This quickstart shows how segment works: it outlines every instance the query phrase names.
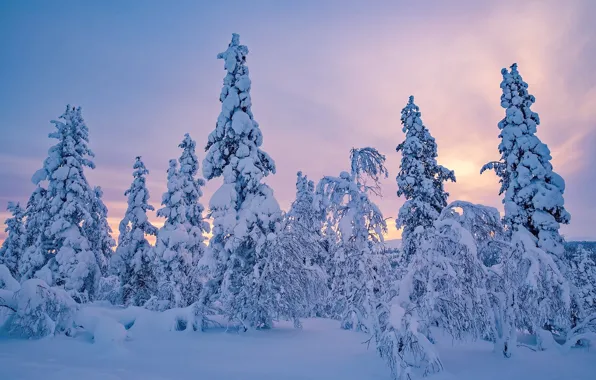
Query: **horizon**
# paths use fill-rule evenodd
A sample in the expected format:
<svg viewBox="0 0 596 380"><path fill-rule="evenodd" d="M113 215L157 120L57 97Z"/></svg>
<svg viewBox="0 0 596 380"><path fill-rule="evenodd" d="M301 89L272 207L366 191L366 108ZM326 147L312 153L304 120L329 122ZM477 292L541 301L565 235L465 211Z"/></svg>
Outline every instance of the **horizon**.
<svg viewBox="0 0 596 380"><path fill-rule="evenodd" d="M241 43L249 47L247 61L252 81L253 113L263 133L263 148L277 163L277 174L266 178L283 210L287 211L295 193L296 172L300 170L316 183L324 175L336 175L349 168L349 149L355 147L373 146L387 157L388 178L382 181L383 198L372 197L389 220L387 240L401 237L393 222L404 199L397 197L395 180L401 156L394 149L404 138L398 116L411 94L415 96L424 123L438 143L438 163L455 171L457 183L446 183L450 202L459 199L503 209L497 177L492 173L479 174L482 164L499 158L497 124L506 114L500 103L501 68L516 62L536 101L532 108L541 118L537 136L551 149L554 170L566 180L565 205L572 217L570 225L560 228L568 241L596 240L596 205L591 189L596 183L596 128L596 73L589 65L596 56L596 31L585 26L596 5L587 0L566 2L547 1L520 5L509 0L497 4L467 0L448 7L436 0L424 4L392 3L383 7L344 2L338 15L332 4L306 1L298 5L264 2L241 13L228 12L230 1L206 5L180 1L175 9L158 2L145 2L143 7L109 1L95 4L62 1L63 6L36 2L0 4L0 47L7 57L0 64L0 105L2 138L0 142L0 222L5 223L7 201L26 202L34 188L30 178L40 167L54 141L46 136L54 130L49 121L59 117L68 103L82 106L97 169L84 171L92 186L101 186L115 240L126 205L125 190L131 185L134 156L141 155L151 173L146 177L152 204L157 210L166 184L167 161L180 155L178 145L187 131L197 143L197 153L202 169L203 149L220 111L219 94L225 72L216 54L225 50L233 33L240 33ZM207 208L210 197L221 181L215 180L207 184L201 203ZM503 32L508 22L519 27L515 34ZM157 226L164 223L151 212L151 221ZM507 7L516 4L514 15ZM54 21L67 18L68 24ZM0 241L6 236L2 227Z"/></svg>

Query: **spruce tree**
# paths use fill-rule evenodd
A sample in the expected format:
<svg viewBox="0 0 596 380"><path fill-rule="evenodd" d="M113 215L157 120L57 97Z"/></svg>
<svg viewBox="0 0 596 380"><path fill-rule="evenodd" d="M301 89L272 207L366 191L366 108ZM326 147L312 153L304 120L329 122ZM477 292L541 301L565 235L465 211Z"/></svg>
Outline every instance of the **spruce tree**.
<svg viewBox="0 0 596 380"><path fill-rule="evenodd" d="M156 291L156 280L153 270L153 253L152 248L145 236L157 236L157 230L148 219L147 212L155 210L149 203L149 192L146 186L146 177L149 173L140 157L137 155L133 168L133 181L130 187L124 194L128 199L128 206L124 217L119 225L119 244L111 264L113 270L119 277L122 288L122 301L124 305L142 306Z"/></svg>
<svg viewBox="0 0 596 380"><path fill-rule="evenodd" d="M252 114L250 93L251 85L246 59L248 48L239 44L239 35L234 34L226 51L217 56L224 61L224 67L227 72L220 96L222 110L218 118L215 130L210 134L206 148L207 154L203 162L203 174L208 181L223 176L223 184L210 199L210 208L213 221L213 235L210 241L212 275L202 295L202 305L207 305L218 298L221 302L224 314L230 319L240 321L246 328L264 326L270 317L259 311L255 301L259 298L253 293L258 282L263 263L263 248L268 239L273 239L280 226L281 211L271 188L261 182L265 176L275 172L275 164L271 157L260 148L263 142L261 131Z"/></svg>
<svg viewBox="0 0 596 380"><path fill-rule="evenodd" d="M577 300L577 294L570 294L570 288L561 259L564 253L563 239L559 233L560 223L569 223L570 216L564 207L563 194L565 186L564 180L552 170L550 150L536 135L540 120L538 114L530 109L536 98L528 92L528 84L524 82L517 69L517 64L513 64L510 71L503 68L501 106L506 109L506 116L499 123L501 143L499 144L500 160L486 164L480 172L491 169L500 177L500 194L504 194L503 202L505 211L503 221L511 240L512 246L510 250L504 251L503 262L502 288L505 294L505 301L502 306L504 318L502 324L504 332L503 353L509 357L516 346L516 329L525 329L535 333L540 347L544 336L543 329L565 331L569 326L569 321L566 317L571 305L571 298Z"/></svg>
<svg viewBox="0 0 596 380"><path fill-rule="evenodd" d="M26 242L26 234L24 222L25 212L18 202L8 202L7 210L11 213L11 217L6 219L5 223L6 225L5 231L8 235L0 248L0 264L4 264L9 270L12 276L18 280L20 277L19 264L24 253Z"/></svg>
<svg viewBox="0 0 596 380"><path fill-rule="evenodd" d="M190 281L192 265L192 258L187 249L187 245L189 237L186 225L186 206L184 199L183 181L178 168L177 161L173 159L169 163L167 190L162 197L162 207L157 212L157 216L166 218L163 227L159 229L155 247L155 259L157 283L157 295L150 308L161 310L172 308L189 306L189 295L185 288Z"/></svg>
<svg viewBox="0 0 596 380"><path fill-rule="evenodd" d="M503 93L501 97L501 106L506 109L506 117L499 122L498 126L501 131L499 149L501 156L500 160L486 164L480 172L491 169L500 177L501 188L499 193L504 195L503 203L505 207L504 225L511 231L517 231L522 227L536 237L538 246L547 252L559 257L564 254L563 239L559 233L560 223L569 224L570 214L565 210L563 196L565 185L563 178L552 170L550 150L536 135L537 127L540 123L539 115L530 109L536 98L528 92L528 84L524 82L517 68L517 64L513 64L510 71L503 69L501 87Z"/></svg>
<svg viewBox="0 0 596 380"><path fill-rule="evenodd" d="M315 201L315 195L314 182L308 179L300 170L297 174L296 191L296 198L292 203L287 216L289 228L297 228L298 225L303 231L309 235L309 239L319 242L317 247L305 260L308 260L308 264L314 264L319 266L324 269L326 264L327 255L325 253L322 234L323 220L322 215L324 214L319 210Z"/></svg>
<svg viewBox="0 0 596 380"><path fill-rule="evenodd" d="M448 194L444 189L444 182L449 180L455 182L454 172L442 166L437 163L437 144L427 128L423 124L419 108L414 102L414 97L410 96L408 103L402 110L401 117L402 130L406 135L405 140L397 146L397 151L402 153L400 169L396 179L398 187L397 196L403 196L407 199L400 209L396 223L398 229L403 228L402 239L402 250L407 261L416 250L416 242L412 239L414 230L418 227L426 228L431 226L447 203Z"/></svg>
<svg viewBox="0 0 596 380"><path fill-rule="evenodd" d="M204 274L204 268L198 264L204 255L206 248L205 241L206 239L205 234L210 231L210 226L203 216L204 208L200 201L203 194L202 188L205 184L205 180L201 178L196 178L199 168L199 163L195 152L196 146L196 142L192 140L189 134L185 134L183 141L178 146L184 150L179 158L180 168L180 179L182 183L183 199L186 209L186 220L185 224L187 229L188 237L186 248L192 259L192 266L185 292L189 295L189 302L193 302L199 300Z"/></svg>
<svg viewBox="0 0 596 380"><path fill-rule="evenodd" d="M48 136L57 139L58 143L51 148L42 168L36 172L32 180L37 184L47 179L47 199L48 225L45 231L47 245L35 247L50 257L47 265L35 274L50 284L60 286L75 296L78 301L93 299L101 274L100 265L95 256L88 231L82 226L93 221L92 206L95 201L94 191L89 185L84 173L84 167L93 169L95 165L91 159L95 156L88 146L88 129L81 115L81 108L67 106L65 112L58 121L52 121L57 130Z"/></svg>

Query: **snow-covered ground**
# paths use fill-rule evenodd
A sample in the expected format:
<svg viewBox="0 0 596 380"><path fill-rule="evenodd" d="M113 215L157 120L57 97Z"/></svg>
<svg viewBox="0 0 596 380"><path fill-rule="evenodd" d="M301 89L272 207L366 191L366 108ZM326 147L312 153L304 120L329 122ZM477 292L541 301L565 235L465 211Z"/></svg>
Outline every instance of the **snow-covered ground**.
<svg viewBox="0 0 596 380"><path fill-rule="evenodd" d="M293 329L290 323L281 323L271 330L236 334L215 329L205 333L153 331L132 328L126 341L118 343L93 343L89 336L82 335L76 338L60 337L35 341L0 339L0 379L21 380L67 380L71 379L94 380L134 379L153 380L173 379L262 380L296 380L300 379L343 380L389 380L389 371L372 346L362 343L368 339L364 334L340 330L337 321L318 319L304 320L304 330ZM505 359L493 353L491 344L483 342L452 345L446 340L438 348L447 372L433 376L432 380L530 380L590 380L596 377L596 350L578 349L564 355L556 351L534 352L521 347L516 357Z"/></svg>

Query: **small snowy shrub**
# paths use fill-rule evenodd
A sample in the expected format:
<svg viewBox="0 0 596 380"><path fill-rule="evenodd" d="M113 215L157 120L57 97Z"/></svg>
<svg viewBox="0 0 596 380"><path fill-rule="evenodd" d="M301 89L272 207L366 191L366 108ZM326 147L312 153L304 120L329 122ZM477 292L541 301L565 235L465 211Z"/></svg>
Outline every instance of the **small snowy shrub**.
<svg viewBox="0 0 596 380"><path fill-rule="evenodd" d="M78 307L77 303L62 289L54 287L49 287L43 280L33 279L24 282L19 290L14 295L16 302L16 307L15 312L6 322L3 328L9 335L25 338L40 338L60 333L70 334L73 329L73 319Z"/></svg>

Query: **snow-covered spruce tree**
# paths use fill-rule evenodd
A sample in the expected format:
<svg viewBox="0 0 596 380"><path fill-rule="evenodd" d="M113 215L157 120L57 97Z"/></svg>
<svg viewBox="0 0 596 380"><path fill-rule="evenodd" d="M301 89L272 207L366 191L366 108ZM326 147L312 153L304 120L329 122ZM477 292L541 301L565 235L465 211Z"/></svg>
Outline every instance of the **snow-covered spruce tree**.
<svg viewBox="0 0 596 380"><path fill-rule="evenodd" d="M507 289L518 293L513 302L523 302L518 305L507 305L520 312L517 317L517 327L525 327L539 334L544 326L551 330L566 330L569 321L563 321L558 317L568 309L570 304L567 281L560 271L565 269L561 260L564 254L563 238L559 233L560 223L569 224L570 216L564 207L563 193L565 186L564 180L552 170L550 150L536 135L537 127L540 122L539 116L529 108L536 100L528 91L528 85L524 82L517 69L517 65L513 64L510 71L503 69L501 106L506 109L506 116L499 124L501 143L499 144L500 160L486 164L480 172L491 169L500 177L500 194L504 194L503 202L505 211L504 220L505 227L512 235L513 257L507 260L504 269L512 273L509 280L518 282L510 285ZM529 305L540 306L532 309ZM548 258L544 252L553 256Z"/></svg>
<svg viewBox="0 0 596 380"><path fill-rule="evenodd" d="M179 159L180 167L180 180L182 183L183 199L186 209L186 226L188 233L188 239L186 248L192 258L192 273L189 274L190 278L185 291L193 302L198 300L202 286L202 282L203 272L199 266L199 262L204 255L206 249L205 242L205 233L210 232L210 226L203 216L204 206L199 202L203 194L202 188L205 184L204 178L196 178L199 168L199 164L195 152L196 146L196 142L192 140L189 134L185 134L183 141L178 146L183 149L182 155Z"/></svg>
<svg viewBox="0 0 596 380"><path fill-rule="evenodd" d="M336 226L339 239L338 247L333 258L333 267L330 300L333 304L331 308L332 315L341 320L341 328L362 330L372 333L376 331L380 301L386 289L385 279L381 274L381 270L374 265L378 262L374 257L376 251L375 246L384 240L382 235L386 230L386 223L379 209L368 197L368 189L378 189L379 176L387 176L387 171L384 165L385 157L373 148L353 149L351 153L351 173L342 172L339 177L326 176L318 183L318 193L323 195L324 204L331 214L331 219ZM373 182L368 186L364 180L366 176Z"/></svg>
<svg viewBox="0 0 596 380"><path fill-rule="evenodd" d="M95 166L91 159L94 155L88 146L88 129L81 115L81 108L67 106L65 112L58 121L52 121L57 130L48 136L59 141L51 148L42 168L35 173L32 179L37 185L44 180L48 181L47 198L48 225L45 231L47 247L35 247L51 257L47 264L35 275L50 284L62 287L74 296L79 302L93 299L101 274L100 265L97 261L86 230L82 225L92 221L92 206L95 198L93 190L89 185L84 174L84 167L94 168Z"/></svg>
<svg viewBox="0 0 596 380"><path fill-rule="evenodd" d="M28 200L25 213L26 217L25 227L26 233L26 248L19 264L20 277L22 281L33 278L36 272L44 267L50 257L48 253L50 251L49 247L50 243L45 233L49 220L49 210L47 192L43 187L37 186Z"/></svg>
<svg viewBox="0 0 596 380"><path fill-rule="evenodd" d="M112 230L108 223L107 218L108 210L102 199L103 193L101 187L97 186L93 189L93 194L91 209L91 219L85 222L83 226L91 244L91 248L94 253L102 274L107 275L108 265L113 254L113 250L116 244L111 235Z"/></svg>
<svg viewBox="0 0 596 380"><path fill-rule="evenodd" d="M218 118L215 130L210 134L206 148L207 154L203 162L203 173L207 180L223 176L223 184L210 199L210 208L213 221L213 235L210 241L211 256L209 260L212 270L211 277L201 296L201 305L205 306L216 299L220 299L225 317L241 322L245 328L265 326L270 318L265 311L258 311L254 285L258 281L263 265L263 248L268 238L272 240L280 227L281 211L271 188L261 182L264 177L275 172L275 164L271 157L260 148L263 138L258 124L253 118L250 93L251 83L246 63L247 47L239 44L239 35L234 34L226 51L217 56L224 61L224 67L227 72L220 96L222 110ZM199 315L204 315L204 310L198 310Z"/></svg>
<svg viewBox="0 0 596 380"><path fill-rule="evenodd" d="M9 269L12 276L16 278L20 278L19 264L24 253L26 242L26 234L24 222L25 212L18 202L8 202L7 210L11 213L11 217L6 219L5 223L6 225L5 232L7 233L7 237L0 248L0 264L4 264Z"/></svg>
<svg viewBox="0 0 596 380"><path fill-rule="evenodd" d="M523 80L517 69L517 64L513 64L510 71L502 69L503 78L501 85L503 92L501 99L501 106L506 109L506 117L499 124L501 143L499 144L500 160L486 164L480 172L491 169L500 177L500 194L505 194L503 201L505 208L504 224L511 231L516 231L519 227L523 227L537 238L538 247L560 258L564 252L563 239L559 233L560 223L569 224L570 214L565 210L563 196L565 185L564 179L553 171L549 149L536 135L537 127L540 123L539 115L530 109L535 100L534 96L528 93L528 85Z"/></svg>
<svg viewBox="0 0 596 380"><path fill-rule="evenodd" d="M322 232L323 222L322 213L318 208L315 202L315 195L314 182L310 180L300 171L297 173L296 192L296 198L292 203L287 216L289 226L301 226L305 232L309 234L309 239L319 242L318 247L305 259L309 265L317 265L325 269L327 256L323 247L323 239Z"/></svg>
<svg viewBox="0 0 596 380"><path fill-rule="evenodd" d="M112 272L118 275L122 288L122 304L127 305L142 306L156 291L157 284L153 268L154 263L152 247L145 236L157 236L157 229L148 221L147 212L155 210L149 203L149 192L146 186L146 175L150 173L146 168L140 156L137 156L133 168L133 181L129 189L123 194L128 197L128 206L124 217L119 225L119 244L111 264Z"/></svg>
<svg viewBox="0 0 596 380"><path fill-rule="evenodd" d="M189 305L189 295L186 291L186 287L190 280L189 278L192 268L192 258L186 247L189 238L186 226L186 205L184 201L183 181L181 177L176 160L169 160L167 191L162 196L162 207L157 212L157 216L166 218L163 227L158 230L155 248L155 271L157 279L157 294L148 306L153 309L162 310L179 307L185 307Z"/></svg>
<svg viewBox="0 0 596 380"><path fill-rule="evenodd" d="M412 239L413 231L419 226L426 228L431 226L447 203L448 194L444 189L444 182L449 180L456 182L454 172L442 166L437 163L437 144L429 131L422 122L419 108L414 102L414 97L410 95L408 104L402 109L401 116L402 131L406 134L405 140L397 146L396 151L402 153L400 170L396 178L398 187L397 196L404 196L406 200L399 211L396 225L398 229L403 228L402 239L402 250L407 261L415 251L417 243Z"/></svg>

